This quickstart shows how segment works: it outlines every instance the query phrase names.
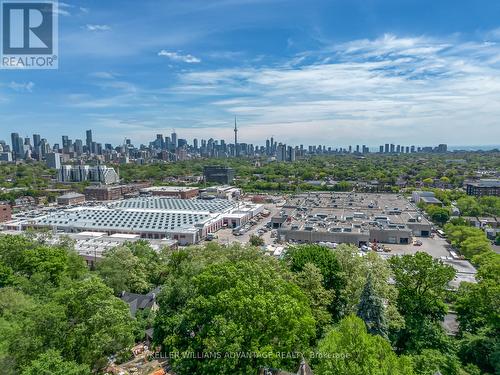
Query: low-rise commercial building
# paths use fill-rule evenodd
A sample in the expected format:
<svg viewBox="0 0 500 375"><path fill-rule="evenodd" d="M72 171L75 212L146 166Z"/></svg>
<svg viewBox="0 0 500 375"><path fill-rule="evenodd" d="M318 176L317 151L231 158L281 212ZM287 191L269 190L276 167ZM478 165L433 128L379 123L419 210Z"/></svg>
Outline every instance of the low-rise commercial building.
<svg viewBox="0 0 500 375"><path fill-rule="evenodd" d="M77 205L85 202L85 195L74 192L70 192L60 196L57 199L57 203L60 205Z"/></svg>
<svg viewBox="0 0 500 375"><path fill-rule="evenodd" d="M168 197L172 197L182 199L192 199L198 197L199 193L199 189L195 187L170 186L154 186L152 187L148 187L140 190L140 194L143 195L161 196Z"/></svg>
<svg viewBox="0 0 500 375"><path fill-rule="evenodd" d="M141 238L154 239L170 239L175 240L181 245L187 245L196 243L205 238L209 233L213 233L237 220L237 224L243 224L262 211L263 206L250 203L243 203L237 204L227 200L189 200L173 198L155 197L142 197L113 202L98 206L84 206L63 210L59 210L28 219L8 228L50 228L56 231L71 233L88 232L102 232L108 235L119 234L137 235Z"/></svg>
<svg viewBox="0 0 500 375"><path fill-rule="evenodd" d="M288 200L280 213L271 218L271 226L278 229L278 235L282 240L302 243L307 242L351 243L358 246L370 243L411 244L414 236L428 237L431 233L432 224L420 214L416 207L401 196L386 194L350 193L308 193L295 196Z"/></svg>
<svg viewBox="0 0 500 375"><path fill-rule="evenodd" d="M143 183L138 183L122 185L108 186L90 186L85 188L84 193L87 201L109 201L116 200L124 198L128 198L139 195L139 191L150 186L150 183L145 182Z"/></svg>

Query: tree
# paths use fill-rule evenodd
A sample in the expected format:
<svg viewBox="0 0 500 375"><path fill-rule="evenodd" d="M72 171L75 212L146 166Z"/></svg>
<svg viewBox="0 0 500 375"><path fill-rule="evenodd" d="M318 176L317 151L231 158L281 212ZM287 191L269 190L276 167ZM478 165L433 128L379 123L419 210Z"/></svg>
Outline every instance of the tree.
<svg viewBox="0 0 500 375"><path fill-rule="evenodd" d="M385 310L382 299L377 295L374 289L371 276L369 276L363 290L358 308L357 316L361 318L365 323L370 334L379 335L384 338L387 338L387 325L385 315Z"/></svg>
<svg viewBox="0 0 500 375"><path fill-rule="evenodd" d="M130 316L129 309L125 303L113 295L113 291L108 287L97 277L94 276L74 282L65 289L57 292L55 300L65 308L66 321L70 324L69 329L64 338L62 353L65 357L98 369L107 363L106 357L133 345L133 337L134 323Z"/></svg>
<svg viewBox="0 0 500 375"><path fill-rule="evenodd" d="M482 210L476 198L468 196L461 198L457 200L457 206L460 211L461 216L479 216L482 214Z"/></svg>
<svg viewBox="0 0 500 375"><path fill-rule="evenodd" d="M123 291L138 293L145 293L149 291L152 285L148 283L148 279L145 267L138 257L136 257L128 247L123 246L110 249L106 252L104 257L97 265L97 271L107 286L111 287L117 295Z"/></svg>
<svg viewBox="0 0 500 375"><path fill-rule="evenodd" d="M320 341L318 345L318 358L319 363L314 368L315 372L324 375L384 375L388 374L401 375L409 375L413 374L411 361L406 357L399 357L393 352L389 342L378 335L374 336L367 333L365 324L361 319L351 315L341 320L337 326L326 334L325 338Z"/></svg>
<svg viewBox="0 0 500 375"><path fill-rule="evenodd" d="M293 247L289 249L285 257L285 261L293 272L301 272L308 263L313 264L319 269L323 277L323 285L327 290L331 290L334 294L334 298L329 310L336 320L340 319L346 301L341 298L341 291L345 284L345 281L341 275L340 266L334 251L326 247L315 245L303 245Z"/></svg>
<svg viewBox="0 0 500 375"><path fill-rule="evenodd" d="M427 205L426 210L430 216L431 220L436 223L440 225L444 225L450 218L450 213L449 209L432 205Z"/></svg>
<svg viewBox="0 0 500 375"><path fill-rule="evenodd" d="M462 282L458 291L455 303L461 336L459 353L464 363L471 363L479 367L483 372L492 373L500 372L500 259L500 255L490 251L474 257L473 262L479 267L476 275L477 283Z"/></svg>
<svg viewBox="0 0 500 375"><path fill-rule="evenodd" d="M90 370L88 366L78 364L73 361L65 361L58 352L54 350L49 350L42 354L36 359L31 362L30 365L23 370L22 375L85 375L90 374Z"/></svg>
<svg viewBox="0 0 500 375"><path fill-rule="evenodd" d="M420 354L412 356L415 373L418 375L433 375L437 374L448 375L466 375L467 373L462 370L462 366L457 356L452 353L444 353L437 350L429 349L424 349Z"/></svg>
<svg viewBox="0 0 500 375"><path fill-rule="evenodd" d="M307 296L286 275L286 271L274 259L263 256L250 248L243 252L230 249L222 249L212 246L210 252L206 249L193 249L194 254L175 255L175 265L158 299L159 309L155 324L155 342L162 345L163 351L194 353L194 357L182 356L172 358L171 364L177 373L209 373L220 374L253 373L260 365L285 368L298 366L297 359L279 357L267 353L306 351L315 336L315 324Z"/></svg>
<svg viewBox="0 0 500 375"><path fill-rule="evenodd" d="M460 251L466 258L471 259L477 255L491 251L490 243L485 234L481 229L460 225L446 224L445 227L445 231L452 245L460 250Z"/></svg>
<svg viewBox="0 0 500 375"><path fill-rule="evenodd" d="M398 309L405 319L405 328L400 331L397 343L400 350L417 352L424 348L442 348L447 345L448 341L440 325L447 309L444 301L446 297L448 283L455 277L455 270L450 266L446 265L423 252L418 252L414 255L404 255L400 257L391 257L390 262L398 291Z"/></svg>
<svg viewBox="0 0 500 375"><path fill-rule="evenodd" d="M350 245L340 244L335 251L335 254L340 266L340 275L344 281L344 285L340 291L341 299L346 302L342 314L344 316L357 313L358 307L362 292L366 284L368 275L371 275L371 280L375 293L382 299L385 304L385 311L389 330L398 330L404 323L403 319L396 307L397 291L394 285L388 282L392 277L392 271L387 261L373 251L362 257L359 256L357 247Z"/></svg>
<svg viewBox="0 0 500 375"><path fill-rule="evenodd" d="M250 246L258 247L262 246L265 244L264 239L256 235L251 235L250 238L249 243L252 245Z"/></svg>
<svg viewBox="0 0 500 375"><path fill-rule="evenodd" d="M333 292L324 288L323 283L323 277L319 269L313 263L309 263L304 266L303 270L295 275L294 281L309 298L311 310L316 322L317 330L317 336L321 337L331 323L332 319L331 315L328 311L328 308L331 304L333 300Z"/></svg>

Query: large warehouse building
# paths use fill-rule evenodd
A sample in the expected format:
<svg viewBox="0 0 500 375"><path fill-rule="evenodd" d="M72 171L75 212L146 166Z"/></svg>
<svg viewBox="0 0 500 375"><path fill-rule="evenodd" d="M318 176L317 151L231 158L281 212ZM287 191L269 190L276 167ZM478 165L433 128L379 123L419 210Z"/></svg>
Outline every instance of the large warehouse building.
<svg viewBox="0 0 500 375"><path fill-rule="evenodd" d="M280 239L301 243L327 242L338 243L352 243L358 245L371 243L411 244L414 237L427 237L431 235L432 224L419 212L418 208L401 196L386 194L338 193L307 193L291 197L284 206L281 212L271 219L272 227L277 228Z"/></svg>
<svg viewBox="0 0 500 375"><path fill-rule="evenodd" d="M22 228L50 228L56 231L74 233L90 231L95 232L103 232L110 236L116 233L139 235L143 238L156 239L170 239L175 240L181 245L187 245L196 243L205 238L208 233L213 233L225 226L234 227L244 224L261 211L263 206L250 203L235 202L219 199L207 201L157 197L142 197L118 201L99 206L83 206L54 212L27 220L20 224Z"/></svg>

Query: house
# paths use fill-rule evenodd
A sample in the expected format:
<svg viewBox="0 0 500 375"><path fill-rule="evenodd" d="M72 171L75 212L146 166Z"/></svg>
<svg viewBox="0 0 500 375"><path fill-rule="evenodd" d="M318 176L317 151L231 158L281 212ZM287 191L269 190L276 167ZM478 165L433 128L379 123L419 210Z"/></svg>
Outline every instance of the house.
<svg viewBox="0 0 500 375"><path fill-rule="evenodd" d="M137 312L138 311L146 311L144 310L156 311L158 310L158 306L156 302L156 297L160 290L159 287L146 294L139 294L122 291L120 298L129 305L130 313L134 318Z"/></svg>
<svg viewBox="0 0 500 375"><path fill-rule="evenodd" d="M420 202L426 205L431 205L442 206L443 204L440 200L432 196L433 197L423 196L425 197L420 197L419 203Z"/></svg>
<svg viewBox="0 0 500 375"><path fill-rule="evenodd" d="M313 373L309 365L303 360L302 361L297 372L295 373L288 372L280 369L266 368L260 368L258 372L258 375L313 375Z"/></svg>
<svg viewBox="0 0 500 375"><path fill-rule="evenodd" d="M417 204L418 204L423 197L431 198L434 197L435 199L435 195L434 192L428 191L413 191L412 194L412 201Z"/></svg>

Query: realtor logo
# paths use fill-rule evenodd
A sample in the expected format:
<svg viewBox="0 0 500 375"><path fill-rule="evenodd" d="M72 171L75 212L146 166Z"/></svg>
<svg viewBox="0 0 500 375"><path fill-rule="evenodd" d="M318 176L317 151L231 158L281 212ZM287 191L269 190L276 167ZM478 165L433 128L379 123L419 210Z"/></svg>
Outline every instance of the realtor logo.
<svg viewBox="0 0 500 375"><path fill-rule="evenodd" d="M58 68L57 43L57 2L50 0L31 1L3 0L1 4L1 53L0 60L2 69L54 69Z"/></svg>

